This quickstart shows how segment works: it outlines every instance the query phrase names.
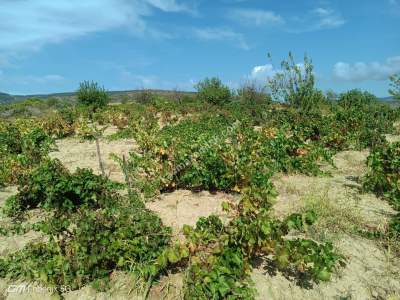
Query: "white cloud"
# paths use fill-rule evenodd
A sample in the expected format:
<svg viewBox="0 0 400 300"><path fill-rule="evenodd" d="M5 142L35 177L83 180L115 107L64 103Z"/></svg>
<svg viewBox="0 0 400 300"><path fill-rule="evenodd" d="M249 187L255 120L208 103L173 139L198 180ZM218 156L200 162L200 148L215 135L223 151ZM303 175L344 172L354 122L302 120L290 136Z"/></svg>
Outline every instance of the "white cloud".
<svg viewBox="0 0 400 300"><path fill-rule="evenodd" d="M263 65L255 66L252 70L250 74L250 78L256 80L266 80L266 79L274 76L280 70L275 69L272 64L267 64Z"/></svg>
<svg viewBox="0 0 400 300"><path fill-rule="evenodd" d="M136 35L149 36L154 36L156 31L150 28L144 17L151 15L154 8L160 9L166 12L176 12L185 11L189 9L184 5L179 4L174 0L58 0L36 0L32 1L26 0L2 0L0 12L0 29L1 33L0 46L0 52L16 53L16 51L38 49L45 45L83 36L95 32L101 32L124 26Z"/></svg>
<svg viewBox="0 0 400 300"><path fill-rule="evenodd" d="M279 73L283 73L282 69L276 68L271 64L267 64L263 65L254 66L248 78L249 79L257 81L265 82L269 79L273 77L277 74ZM297 63L296 65L303 74L305 73L305 68L304 63Z"/></svg>
<svg viewBox="0 0 400 300"><path fill-rule="evenodd" d="M145 1L154 7L155 7L163 11L168 12L188 12L192 13L196 12L193 9L186 5L177 3L175 0L147 0Z"/></svg>
<svg viewBox="0 0 400 300"><path fill-rule="evenodd" d="M301 16L297 16L288 20L288 24L287 31L294 33L298 33L309 32L327 29L331 29L338 28L344 25L346 21L339 12L329 8L318 7L308 12Z"/></svg>
<svg viewBox="0 0 400 300"><path fill-rule="evenodd" d="M193 31L193 35L197 38L202 40L213 41L211 40L218 41L229 41L233 43L238 47L245 50L249 50L250 48L245 39L243 35L232 30L228 28L195 28Z"/></svg>
<svg viewBox="0 0 400 300"><path fill-rule="evenodd" d="M396 56L386 59L384 63L377 62L373 62L367 63L363 62L359 62L351 64L344 62L339 62L334 65L333 73L335 78L340 80L351 81L381 80L386 80L390 76L396 73L400 72L400 56Z"/></svg>
<svg viewBox="0 0 400 300"><path fill-rule="evenodd" d="M340 27L341 26L345 24L346 22L342 16L338 13L331 9L321 8L317 8L312 11L312 12L317 18L318 19L315 26L319 29L332 28Z"/></svg>
<svg viewBox="0 0 400 300"><path fill-rule="evenodd" d="M233 9L229 14L229 18L239 22L246 25L253 25L257 26L270 25L277 25L282 24L286 21L279 15L272 11L252 9Z"/></svg>

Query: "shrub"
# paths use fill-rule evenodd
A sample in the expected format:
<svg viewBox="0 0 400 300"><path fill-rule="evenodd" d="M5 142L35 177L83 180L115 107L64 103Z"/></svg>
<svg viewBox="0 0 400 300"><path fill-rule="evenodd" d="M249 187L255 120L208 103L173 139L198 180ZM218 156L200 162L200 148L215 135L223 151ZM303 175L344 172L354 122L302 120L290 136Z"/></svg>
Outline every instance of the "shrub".
<svg viewBox="0 0 400 300"><path fill-rule="evenodd" d="M400 210L400 142L392 144L385 144L373 149L367 160L368 172L364 180L364 187L388 198L395 208L395 209Z"/></svg>
<svg viewBox="0 0 400 300"><path fill-rule="evenodd" d="M400 238L400 161L400 142L392 144L385 144L373 149L367 160L368 172L364 179L364 188L373 191L379 195L384 196L392 205L397 210L397 214L393 217L389 225L389 236L397 239Z"/></svg>
<svg viewBox="0 0 400 300"><path fill-rule="evenodd" d="M0 148L1 152L5 153L14 154L18 154L22 153L22 146L21 142L22 138L21 132L19 131L17 127L12 124L8 123L6 123L3 128L0 132Z"/></svg>
<svg viewBox="0 0 400 300"><path fill-rule="evenodd" d="M390 95L392 95L395 99L400 100L400 74L398 74L390 77L390 82L391 80L390 87L391 87L389 91Z"/></svg>
<svg viewBox="0 0 400 300"><path fill-rule="evenodd" d="M74 133L74 129L72 125L72 121L70 124L70 120L68 116L67 115L65 120L64 114L57 112L58 113L53 113L48 115L47 117L42 120L41 126L46 133L47 134L52 137L57 138L63 138L71 135Z"/></svg>
<svg viewBox="0 0 400 300"><path fill-rule="evenodd" d="M91 81L84 81L80 83L80 85L77 94L78 103L82 105L90 107L96 110L103 107L107 105L109 101L109 97L107 93L104 88L99 86L98 83Z"/></svg>
<svg viewBox="0 0 400 300"><path fill-rule="evenodd" d="M108 279L110 274L115 270L134 271L145 280L153 274L155 269L154 262L160 254L169 244L171 232L169 228L164 227L159 217L142 207L116 205L97 210L82 209L74 215L59 215L35 226L49 236L49 243L33 243L22 250L0 259L0 277L21 278L42 282L54 286L69 286L73 291L97 279Z"/></svg>
<svg viewBox="0 0 400 300"><path fill-rule="evenodd" d="M281 71L277 72L273 78L268 79L268 85L272 94L273 100L281 102L285 102L297 108L300 108L304 110L310 110L315 108L319 104L326 101L325 97L321 91L315 89L315 79L312 62L306 55L304 58L304 64L296 64L292 53L289 53L288 59L281 62Z"/></svg>
<svg viewBox="0 0 400 300"><path fill-rule="evenodd" d="M361 108L372 104L376 102L377 102L377 98L372 94L368 92L363 92L359 90L355 89L354 89L340 95L339 102L338 100L339 105L340 105L346 109L353 108Z"/></svg>
<svg viewBox="0 0 400 300"><path fill-rule="evenodd" d="M256 106L260 105L269 104L273 101L272 100L270 96L266 91L266 87L261 86L256 84L257 83L251 82L253 83L247 83L245 84L237 90L237 93L239 97L239 100L243 103L252 106Z"/></svg>
<svg viewBox="0 0 400 300"><path fill-rule="evenodd" d="M39 128L34 128L24 135L21 140L22 150L23 155L25 160L29 163L30 162L36 162L36 163L40 162L42 158L46 156L54 146L54 140L50 136L45 133L43 129Z"/></svg>
<svg viewBox="0 0 400 300"><path fill-rule="evenodd" d="M29 173L31 169L40 163L54 147L54 140L49 136L40 128L36 127L30 122L25 122L26 121L21 122L5 123L3 128L0 129L0 185L12 184L16 183L17 179L24 174Z"/></svg>
<svg viewBox="0 0 400 300"><path fill-rule="evenodd" d="M57 287L66 285L73 290L98 279L108 279L113 270L132 271L141 279L147 281L159 271L155 261L170 243L171 230L163 225L160 218L146 209L137 194L131 194L129 199L124 198L115 191L116 185L101 176L96 176L89 170L79 169L72 175L56 160L49 160L43 163L30 174L20 179L18 195L6 199L6 214L17 217L20 211L40 206L53 212L45 220L33 225L34 229L47 235L46 242L31 243L22 250L0 259L0 277L22 278L37 281Z"/></svg>
<svg viewBox="0 0 400 300"><path fill-rule="evenodd" d="M136 101L141 104L150 104L154 101L155 97L155 96L151 90L147 89L142 89L135 97Z"/></svg>
<svg viewBox="0 0 400 300"><path fill-rule="evenodd" d="M203 101L216 105L221 105L230 102L232 97L230 89L226 86L222 84L221 80L215 77L210 79L208 77L204 80L199 82L195 87L198 92L198 98Z"/></svg>
<svg viewBox="0 0 400 300"><path fill-rule="evenodd" d="M12 216L16 215L26 210L40 206L46 209L56 209L64 211L73 210L82 205L90 207L97 207L107 202L113 197L112 188L114 185L105 178L101 176L94 175L91 170L83 169L78 169L74 174L70 174L62 165L60 161L56 160L49 160L44 162L30 173L20 178L18 183L19 187L19 193L15 196L11 197L6 200L6 207L5 211L7 215Z"/></svg>

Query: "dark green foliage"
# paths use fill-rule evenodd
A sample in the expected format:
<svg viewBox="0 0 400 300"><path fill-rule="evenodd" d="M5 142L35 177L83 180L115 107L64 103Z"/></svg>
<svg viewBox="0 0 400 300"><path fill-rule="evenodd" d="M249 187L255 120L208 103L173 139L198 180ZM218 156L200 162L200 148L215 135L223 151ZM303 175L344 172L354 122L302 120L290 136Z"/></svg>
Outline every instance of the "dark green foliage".
<svg viewBox="0 0 400 300"><path fill-rule="evenodd" d="M98 83L91 81L84 81L80 83L80 85L77 94L78 103L92 108L96 110L103 107L107 105L109 101L109 97L107 93L104 88L99 86Z"/></svg>
<svg viewBox="0 0 400 300"><path fill-rule="evenodd" d="M367 160L368 172L364 179L364 187L368 190L374 191L379 195L384 196L392 205L397 211L400 211L400 142L392 144L384 144L373 149ZM393 217L389 225L389 235L400 239L400 213Z"/></svg>
<svg viewBox="0 0 400 300"><path fill-rule="evenodd" d="M215 77L211 78L207 78L200 82L195 86L198 92L198 98L203 101L216 105L220 105L225 104L231 101L231 97L232 97L230 89L222 83L220 79Z"/></svg>
<svg viewBox="0 0 400 300"><path fill-rule="evenodd" d="M131 271L136 269L146 276L151 276L154 272L154 262L168 244L170 240L170 230L164 227L157 216L141 207L123 206L116 204L113 206L97 210L83 209L72 215L55 218L43 223L38 226L41 230L50 236L50 242L32 244L23 250L0 260L0 274L3 278L6 275L12 278L22 277L31 280L36 280L53 286L68 285L72 289L76 289L99 278L104 278L110 275L115 270Z"/></svg>
<svg viewBox="0 0 400 300"><path fill-rule="evenodd" d="M193 299L253 299L255 294L250 277L251 261L259 255L272 257L273 267L289 274L293 269L301 275L303 280L328 281L338 262L343 262L343 257L335 253L331 244L318 244L313 241L303 239L287 240L283 238L291 229L302 230L304 226L312 225L315 220L315 215L312 211L304 215L292 215L282 222L271 219L264 209L254 209L255 215L240 215L244 208L239 208L239 217L224 226L218 217L212 216L200 219L197 223L196 228L185 227L184 231L188 240L188 247L191 251L192 256L186 279L186 296L193 295Z"/></svg>
<svg viewBox="0 0 400 300"><path fill-rule="evenodd" d="M400 213L397 213L391 220L389 224L389 236L392 237L396 238L400 240Z"/></svg>
<svg viewBox="0 0 400 300"><path fill-rule="evenodd" d="M185 299L253 299L256 293L255 289L252 288L252 284L248 276L248 271L251 269L241 253L232 249L226 248L217 256L209 256L206 261L195 261L189 268L186 280L187 287L185 291Z"/></svg>
<svg viewBox="0 0 400 300"><path fill-rule="evenodd" d="M400 142L392 144L387 144L374 148L368 158L367 162L368 168L368 172L364 180L364 186L368 189L373 191L388 198L394 207L398 210L400 210Z"/></svg>
<svg viewBox="0 0 400 300"><path fill-rule="evenodd" d="M40 206L46 209L68 210L72 210L82 205L94 208L104 204L114 196L112 189L115 185L110 182L105 178L93 174L91 170L83 169L78 169L74 174L70 174L62 165L58 160L48 160L43 163L32 171L31 173L21 177L18 182L19 188L19 193L15 196L10 197L6 202L6 206L5 210L7 215L12 216L29 209Z"/></svg>
<svg viewBox="0 0 400 300"><path fill-rule="evenodd" d="M141 148L142 154L131 153L130 168L135 171L132 174L132 181L139 183L141 190L165 190L177 188L187 188L193 190L213 190L238 191L250 181L252 176L258 173L267 175L272 172L294 172L299 171L310 174L316 174L320 172L317 162L321 160L330 160L330 154L317 144L315 145L300 133L292 132L286 129L278 130L263 128L259 131L254 130L248 123L234 122L229 116L217 115L209 113L195 120L185 120L176 125L166 126L160 131L155 130L151 142L148 138L149 128L137 133L135 138ZM151 175L140 179L136 172Z"/></svg>
<svg viewBox="0 0 400 300"><path fill-rule="evenodd" d="M355 89L347 92L340 95L338 103L344 108L347 109L361 109L366 106L373 104L377 102L377 98L369 92L365 92L358 90Z"/></svg>
<svg viewBox="0 0 400 300"><path fill-rule="evenodd" d="M116 270L132 271L147 280L158 273L160 269L154 264L170 242L171 230L163 225L157 216L146 209L135 193L128 199L123 198L114 190L120 185L112 183L106 178L95 175L89 170L79 169L71 175L57 160L48 160L19 180L19 194L7 199L6 212L11 216L18 216L21 211L40 206L52 212L47 219L34 225L34 229L42 231L47 236L49 241L30 244L22 250L0 259L0 277L22 278L39 281L54 286L69 285L73 290L98 279L105 278Z"/></svg>

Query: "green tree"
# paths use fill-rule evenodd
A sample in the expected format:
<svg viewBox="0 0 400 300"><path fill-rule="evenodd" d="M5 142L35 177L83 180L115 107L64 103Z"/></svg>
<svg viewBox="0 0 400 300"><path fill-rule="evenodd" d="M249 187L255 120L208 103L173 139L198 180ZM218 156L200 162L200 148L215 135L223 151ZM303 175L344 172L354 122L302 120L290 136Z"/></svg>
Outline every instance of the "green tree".
<svg viewBox="0 0 400 300"><path fill-rule="evenodd" d="M77 92L77 98L79 104L93 108L94 111L107 105L109 101L109 97L107 93L104 88L99 86L97 82L91 81L84 81L80 83L80 86Z"/></svg>
<svg viewBox="0 0 400 300"><path fill-rule="evenodd" d="M390 82L390 87L389 91L390 95L392 95L396 100L400 100L400 74L395 74L397 75L392 75L390 78L391 84Z"/></svg>
<svg viewBox="0 0 400 300"><path fill-rule="evenodd" d="M372 94L366 91L356 90L358 89L355 89L351 90L341 94L338 103L343 107L347 109L352 108L362 108L362 107L370 105L377 102L377 97Z"/></svg>
<svg viewBox="0 0 400 300"><path fill-rule="evenodd" d="M313 70L314 68L311 59L306 55L305 55L303 64L296 64L293 56L291 52L289 52L288 59L281 62L281 70L275 74L272 78L268 79L268 85L271 91L272 96L274 101L285 102L291 105L306 110L310 110L317 104L326 100L322 92L315 88L315 78Z"/></svg>
<svg viewBox="0 0 400 300"><path fill-rule="evenodd" d="M223 84L219 78L213 77L212 79L207 78L199 82L195 87L198 92L198 98L203 101L216 105L221 105L227 103L231 101L232 96L231 92L229 88Z"/></svg>
<svg viewBox="0 0 400 300"><path fill-rule="evenodd" d="M244 83L244 84L236 90L240 101L245 104L248 105L252 105L254 106L266 104L270 104L272 101L271 97L266 91L266 87L258 84L255 81L251 82L252 81Z"/></svg>

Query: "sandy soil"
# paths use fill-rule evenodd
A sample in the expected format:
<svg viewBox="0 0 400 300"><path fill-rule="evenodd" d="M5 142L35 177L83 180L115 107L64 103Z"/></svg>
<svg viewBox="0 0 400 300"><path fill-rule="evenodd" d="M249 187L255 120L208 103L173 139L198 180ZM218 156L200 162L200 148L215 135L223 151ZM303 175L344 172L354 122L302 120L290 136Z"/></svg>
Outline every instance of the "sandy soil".
<svg viewBox="0 0 400 300"><path fill-rule="evenodd" d="M272 299L276 300L297 299L313 299L317 300L324 299L354 299L358 300L375 299L400 299L394 297L400 297L400 283L399 260L396 265L389 259L385 252L371 241L352 236L343 236L335 245L338 250L347 257L347 264L345 268L339 270L337 274L329 282L316 284L309 288L304 288L297 285L296 281L289 280L281 273L273 274L269 273L264 261L253 271L252 277L259 294L257 299Z"/></svg>
<svg viewBox="0 0 400 300"><path fill-rule="evenodd" d="M43 235L35 231L31 230L22 235L4 236L0 235L0 256L4 256L11 253L22 249L28 244L35 241L39 241L43 239ZM27 213L26 218L23 224L33 224L45 218L45 213L39 209L33 209ZM7 198L17 193L17 189L14 185L0 190L0 209L3 207ZM0 226L5 227L9 226L13 224L11 219L4 216L2 216L0 220Z"/></svg>
<svg viewBox="0 0 400 300"><path fill-rule="evenodd" d="M97 174L101 174L101 170L99 164L96 147L96 143L93 141L82 141L77 138L66 138L68 139L58 140L56 143L58 151L50 153L50 157L59 159L69 170L73 172L78 168L91 168ZM124 155L128 157L130 151L134 150L136 143L132 140L127 140L107 141L103 139L100 142L100 151L104 166L106 175L112 180L120 182L124 182L124 176L118 163L113 160L110 155L114 154L120 157Z"/></svg>
<svg viewBox="0 0 400 300"><path fill-rule="evenodd" d="M171 193L163 194L157 199L154 201L146 203L147 208L157 213L161 218L164 224L172 227L174 234L178 236L183 225L189 225L194 226L200 217L208 216L213 214L219 216L223 219L227 217L222 208L222 202L234 202L238 199L236 196L219 192L212 194L206 190L198 193L194 193L188 190L178 190Z"/></svg>
<svg viewBox="0 0 400 300"><path fill-rule="evenodd" d="M400 258L394 257L386 250L371 241L346 232L346 226L351 223L358 223L363 228L384 229L394 211L386 202L377 198L372 194L362 194L359 190L360 186L359 179L365 171L365 160L368 154L367 152L347 151L334 156L334 161L337 169L332 171L332 177L309 177L302 175L280 175L274 179L279 195L273 212L280 218L294 212L301 211L307 204L307 198L318 199L319 204L326 202L330 206L321 206L333 210L335 215L325 212L334 222L344 224L334 224L327 222L321 227L329 233L322 236L331 240L338 251L346 257L347 265L339 270L330 282L317 284L307 288L301 287L293 280L287 278L281 273L272 274L268 269L265 260L261 259L255 266L252 276L259 294L257 299L387 299L391 297L400 297Z"/></svg>

